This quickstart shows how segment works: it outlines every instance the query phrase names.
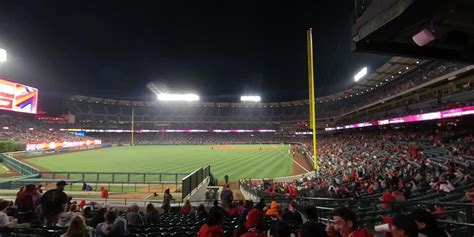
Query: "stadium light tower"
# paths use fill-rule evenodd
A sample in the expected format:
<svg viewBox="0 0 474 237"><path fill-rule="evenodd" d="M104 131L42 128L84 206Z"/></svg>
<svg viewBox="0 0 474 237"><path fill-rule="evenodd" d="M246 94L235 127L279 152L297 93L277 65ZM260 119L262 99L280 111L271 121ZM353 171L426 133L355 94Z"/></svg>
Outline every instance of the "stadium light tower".
<svg viewBox="0 0 474 237"><path fill-rule="evenodd" d="M241 96L241 101L244 102L259 102L261 101L261 97L259 96Z"/></svg>
<svg viewBox="0 0 474 237"><path fill-rule="evenodd" d="M7 60L7 51L5 49L1 48L0 49L0 63L2 62L6 62Z"/></svg>
<svg viewBox="0 0 474 237"><path fill-rule="evenodd" d="M174 94L162 93L164 94L159 94L157 95L157 99L160 101L189 101L187 102L195 101L199 101L200 99L198 95L192 94Z"/></svg>
<svg viewBox="0 0 474 237"><path fill-rule="evenodd" d="M366 76L368 71L367 67L363 67L359 72L354 75L354 79L356 83L357 82L361 79Z"/></svg>

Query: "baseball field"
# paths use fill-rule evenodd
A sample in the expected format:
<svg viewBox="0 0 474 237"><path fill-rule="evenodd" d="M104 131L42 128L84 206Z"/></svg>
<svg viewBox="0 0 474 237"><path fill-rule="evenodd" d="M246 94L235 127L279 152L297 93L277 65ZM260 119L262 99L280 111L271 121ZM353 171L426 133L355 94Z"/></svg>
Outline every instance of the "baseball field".
<svg viewBox="0 0 474 237"><path fill-rule="evenodd" d="M171 173L190 173L198 168L210 165L212 174L219 180L223 180L224 175L228 175L231 180L237 180L244 177L259 178L269 178L293 175L293 159L289 152L291 146L278 144L266 145L150 145L115 147L60 154L28 159L28 163L38 167L44 171L61 172L108 172Z"/></svg>

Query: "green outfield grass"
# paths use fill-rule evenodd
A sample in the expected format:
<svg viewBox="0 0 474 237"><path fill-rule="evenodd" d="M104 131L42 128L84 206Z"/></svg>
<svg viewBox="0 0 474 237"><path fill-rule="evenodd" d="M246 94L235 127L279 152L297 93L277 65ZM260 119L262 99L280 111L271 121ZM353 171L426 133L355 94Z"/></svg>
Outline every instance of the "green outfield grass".
<svg viewBox="0 0 474 237"><path fill-rule="evenodd" d="M37 165L50 171L85 172L146 172L189 173L198 168L210 165L212 174L221 181L226 173L233 181L244 177L259 178L268 178L292 175L292 159L288 151L291 148L287 145L274 144L276 145L231 145L216 147L212 150L210 145L165 145L122 147L116 147L69 153L27 159L30 164Z"/></svg>

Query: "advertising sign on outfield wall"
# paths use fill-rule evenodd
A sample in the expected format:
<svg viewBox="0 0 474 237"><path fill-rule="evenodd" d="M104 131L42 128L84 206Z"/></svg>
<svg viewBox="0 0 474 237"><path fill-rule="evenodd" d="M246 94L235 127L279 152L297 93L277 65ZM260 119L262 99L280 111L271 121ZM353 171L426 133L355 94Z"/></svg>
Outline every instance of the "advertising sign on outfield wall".
<svg viewBox="0 0 474 237"><path fill-rule="evenodd" d="M90 140L68 141L55 141L51 142L33 143L27 143L26 146L26 151L50 150L58 150L66 148L83 148L87 149L91 147L96 147L101 145L101 140L95 139L97 140Z"/></svg>

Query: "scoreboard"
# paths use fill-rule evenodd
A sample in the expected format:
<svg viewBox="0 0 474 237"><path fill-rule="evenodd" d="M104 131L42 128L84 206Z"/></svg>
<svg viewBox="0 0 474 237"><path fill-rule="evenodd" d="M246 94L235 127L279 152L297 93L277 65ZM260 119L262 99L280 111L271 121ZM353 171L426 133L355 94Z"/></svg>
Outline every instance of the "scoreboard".
<svg viewBox="0 0 474 237"><path fill-rule="evenodd" d="M36 114L37 110L38 96L38 89L36 88L9 81L8 80L0 79L0 110L7 110L11 111L27 113Z"/></svg>

